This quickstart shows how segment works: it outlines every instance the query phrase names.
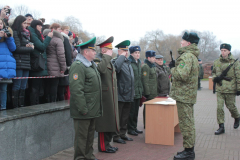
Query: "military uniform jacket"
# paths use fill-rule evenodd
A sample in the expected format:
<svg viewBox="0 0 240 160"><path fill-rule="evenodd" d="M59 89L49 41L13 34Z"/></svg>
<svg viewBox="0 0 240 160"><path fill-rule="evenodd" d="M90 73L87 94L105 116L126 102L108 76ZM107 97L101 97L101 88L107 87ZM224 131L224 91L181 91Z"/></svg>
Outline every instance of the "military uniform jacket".
<svg viewBox="0 0 240 160"><path fill-rule="evenodd" d="M170 89L170 83L169 76L167 71L163 65L161 66L156 63L155 62L156 67L157 81L157 88L158 96L164 96L169 95Z"/></svg>
<svg viewBox="0 0 240 160"><path fill-rule="evenodd" d="M140 99L142 97L143 89L141 78L141 62L138 58L138 62L136 62L134 58L130 55L129 58L128 58L131 63L132 69L133 67L134 77L134 86L135 94L134 99Z"/></svg>
<svg viewBox="0 0 240 160"><path fill-rule="evenodd" d="M146 58L142 67L142 81L143 85L144 93L143 95L147 95L149 96L148 99L152 99L156 97L157 95L157 80L156 69L155 64L150 62L149 62Z"/></svg>
<svg viewBox="0 0 240 160"><path fill-rule="evenodd" d="M113 59L112 62L115 68L117 76L118 96L118 101L125 102L133 102L135 93L134 90L134 75L131 63L125 56L121 55L119 56L118 54L118 57Z"/></svg>
<svg viewBox="0 0 240 160"><path fill-rule="evenodd" d="M228 72L226 77L233 79L230 81L222 80L222 86L220 86L217 82L216 87L216 91L222 93L236 93L237 90L240 91L240 65L238 61L231 67L231 68ZM232 63L233 63L235 59L234 58L231 53L230 53L227 59L225 59L221 56L216 60L214 61L212 74L213 76L212 80L213 79L218 76L220 76L223 71Z"/></svg>
<svg viewBox="0 0 240 160"><path fill-rule="evenodd" d="M181 55L176 59L175 67L171 69L172 77L172 85L171 89L170 96L171 97L177 101L183 102L184 103L188 103L195 104L196 102L198 83L199 66L198 61L199 49L198 49L196 44L191 44L191 45L184 47L180 48L177 52Z"/></svg>
<svg viewBox="0 0 240 160"><path fill-rule="evenodd" d="M199 78L202 79L203 79L204 71L202 65L203 64L199 64Z"/></svg>
<svg viewBox="0 0 240 160"><path fill-rule="evenodd" d="M89 62L83 55L79 54L78 55L75 62L71 65L69 74L70 90L71 95L70 98L70 114L72 118L79 119L89 119L98 117L102 116L102 101L101 80L100 75L98 71L97 72L96 64L93 62Z"/></svg>
<svg viewBox="0 0 240 160"><path fill-rule="evenodd" d="M108 55L99 53L96 57L101 61L97 64L97 68L99 72L101 77L102 87L102 94L103 112L103 116L96 119L96 131L99 132L117 132L119 129L119 121L118 104L117 81L115 69L111 63L110 60L111 62L112 57Z"/></svg>

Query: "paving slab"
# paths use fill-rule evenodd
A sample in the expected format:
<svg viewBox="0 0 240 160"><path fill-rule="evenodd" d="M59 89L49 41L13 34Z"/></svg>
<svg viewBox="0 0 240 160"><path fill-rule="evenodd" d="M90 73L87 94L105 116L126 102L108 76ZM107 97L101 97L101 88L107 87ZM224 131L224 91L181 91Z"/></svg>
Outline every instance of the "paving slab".
<svg viewBox="0 0 240 160"><path fill-rule="evenodd" d="M234 129L233 126L234 120L231 116L230 113L226 107L224 108L225 114L225 134L219 135L214 135L215 130L217 130L218 126L216 117L217 105L217 101L216 94L213 94L212 90L208 90L208 81L202 81L202 90L198 92L197 98L197 102L194 106L194 110L196 131L196 142L195 146L196 160L236 160L240 159L240 129ZM128 135L135 140L131 142L127 142L127 144L120 144L111 142L113 147L114 145L120 149L115 153L111 154L98 152L97 145L97 138L94 139L94 153L97 158L107 160L172 160L177 151L181 151L183 149L182 144L182 137L181 133L175 133L175 139L174 146L171 146L148 144L145 143L145 133L134 136ZM73 155L74 151L73 147L66 150L60 152L50 157L43 159L46 160L73 160ZM141 107L139 111L138 129L143 130L143 108ZM240 109L240 99L237 95L236 100L236 104L239 111Z"/></svg>

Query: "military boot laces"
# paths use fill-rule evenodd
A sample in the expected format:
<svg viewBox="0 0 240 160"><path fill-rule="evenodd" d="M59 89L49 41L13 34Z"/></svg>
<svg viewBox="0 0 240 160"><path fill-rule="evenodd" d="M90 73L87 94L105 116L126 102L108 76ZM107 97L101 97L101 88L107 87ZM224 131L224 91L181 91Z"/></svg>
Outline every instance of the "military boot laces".
<svg viewBox="0 0 240 160"><path fill-rule="evenodd" d="M223 133L225 133L224 124L222 123L223 124L219 124L219 128L216 132L215 130L215 135L219 135Z"/></svg>
<svg viewBox="0 0 240 160"><path fill-rule="evenodd" d="M234 127L234 129L237 129L239 126L240 116L239 118L235 118Z"/></svg>
<svg viewBox="0 0 240 160"><path fill-rule="evenodd" d="M181 152L180 152L176 155L174 156L174 160L194 160L195 159L195 155L194 148L185 148L185 150Z"/></svg>

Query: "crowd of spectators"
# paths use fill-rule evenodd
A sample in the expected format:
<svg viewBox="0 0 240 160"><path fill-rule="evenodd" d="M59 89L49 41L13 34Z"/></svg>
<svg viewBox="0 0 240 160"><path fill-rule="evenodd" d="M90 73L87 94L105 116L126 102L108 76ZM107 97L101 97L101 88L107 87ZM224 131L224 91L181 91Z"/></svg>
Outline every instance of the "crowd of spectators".
<svg viewBox="0 0 240 160"><path fill-rule="evenodd" d="M23 107L27 105L36 105L42 103L47 103L59 101L69 98L69 90L68 71L78 52L79 54L79 49L74 47L80 41L75 33L70 30L69 26L62 26L57 23L49 24L45 24L45 18L36 19L29 13L25 15L20 15L10 20L11 10L10 6L4 6L0 11L0 110L6 110L4 109ZM51 78L47 78L44 76L51 76Z"/></svg>

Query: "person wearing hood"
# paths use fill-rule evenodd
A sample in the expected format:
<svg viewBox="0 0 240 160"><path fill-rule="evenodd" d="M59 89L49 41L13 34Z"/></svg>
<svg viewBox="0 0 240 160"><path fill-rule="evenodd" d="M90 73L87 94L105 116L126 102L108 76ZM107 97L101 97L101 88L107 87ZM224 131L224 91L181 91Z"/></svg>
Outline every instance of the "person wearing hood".
<svg viewBox="0 0 240 160"><path fill-rule="evenodd" d="M199 50L197 45L200 39L196 33L192 32L189 33L185 32L182 38L181 47L178 51L180 55L176 60L169 63L169 67L171 68L172 78L172 85L170 93L170 97L176 100L177 110L178 110L179 124L180 129L183 136L183 146L185 149L181 152L174 156L174 160L195 159L194 144L195 146L195 136L194 113L194 109L193 107L196 102L197 93L198 85L198 78L199 66L198 62Z"/></svg>
<svg viewBox="0 0 240 160"><path fill-rule="evenodd" d="M224 112L224 103L225 103L232 116L235 120L233 127L235 129L239 128L239 123L240 117L239 112L236 106L236 95L239 96L240 94L240 66L239 61L236 61L235 63L230 69L227 73L226 77L221 81L219 77L224 70L231 64L235 61L235 59L231 53L231 45L226 43L224 43L220 45L221 54L219 58L218 59L214 61L212 74L213 76L213 82L217 83L216 87L217 97L217 121L219 125L219 130L215 131L215 135L219 135L220 134L225 133L224 123L225 119Z"/></svg>
<svg viewBox="0 0 240 160"><path fill-rule="evenodd" d="M33 20L28 28L29 32L30 30L30 36L31 34L30 40L34 45L34 51L30 55L31 71L30 69L29 76L31 77L35 77L48 76L47 63L46 49L50 42L53 35L53 33L51 32L46 35L45 38L43 36L41 32L42 28L42 22L38 20ZM39 104L39 100L40 90L42 87L43 82L45 82L46 81L41 78L35 78L30 80L30 104L33 105ZM45 66L43 70L35 70L37 69L33 67L34 65L34 63L36 63L39 56L40 55L42 55L45 60Z"/></svg>
<svg viewBox="0 0 240 160"><path fill-rule="evenodd" d="M64 100L64 94L66 86L69 86L69 76L66 76L67 75L69 74L68 68L69 69L72 63L72 49L69 36L70 30L69 32L69 27L67 26L62 26L61 28L62 32L61 33L64 39L64 43L63 41L65 54L67 69L64 73L65 77L60 77L59 80L57 95L57 100L60 101Z"/></svg>
<svg viewBox="0 0 240 160"><path fill-rule="evenodd" d="M14 42L13 33L12 29L9 26L8 29L11 34L10 38L4 31L1 30L4 28L6 28L6 26L3 20L1 18L0 20L0 63L0 111L6 109L7 95L7 87L8 83L12 83L12 80L10 80L16 76L16 62L11 52L15 51L16 50L16 46Z"/></svg>
<svg viewBox="0 0 240 160"><path fill-rule="evenodd" d="M71 96L70 97L70 114L71 118L73 118L75 134L74 143L74 160L82 160L86 159L90 160L97 160L93 153L93 147L95 127L96 118L103 116L102 97L102 92L101 79L100 74L97 69L97 65L93 61L95 57L96 53L95 48L96 36L94 38L86 42L79 45L82 51L78 54L76 59L71 66L69 73L69 83Z"/></svg>
<svg viewBox="0 0 240 160"><path fill-rule="evenodd" d="M169 95L170 91L170 82L169 75L167 71L165 66L164 65L163 56L161 55L157 55L155 56L156 60L155 64L156 68L157 80L157 88L158 96L163 97L167 97L165 96Z"/></svg>
<svg viewBox="0 0 240 160"><path fill-rule="evenodd" d="M142 97L143 88L141 78L141 67L140 54L141 50L140 46L132 46L129 48L130 54L130 55L128 58L128 59L131 63L132 69L133 67L134 77L134 88L135 92L134 101L131 105L131 108L129 116L128 125L128 134L136 136L139 134L143 133L143 131L137 129L138 115L140 103L140 100Z"/></svg>
<svg viewBox="0 0 240 160"><path fill-rule="evenodd" d="M145 99L148 101L155 98L157 95L157 81L156 68L155 63L154 65L156 59L155 58L156 54L155 54L156 52L152 50L148 50L147 52L146 50L146 60L145 58L144 63L142 66L142 74L141 79L142 77L143 92L143 96L147 98ZM145 106L144 104L143 115L143 119L144 127L145 129Z"/></svg>
<svg viewBox="0 0 240 160"><path fill-rule="evenodd" d="M48 82L46 88L46 94L47 102L56 102L57 96L58 85L59 83L60 77L64 77L64 72L65 72L67 68L66 66L66 62L64 46L64 39L61 33L61 27L59 24L55 23L53 23L50 28L50 29L45 29L43 33L44 36L51 32L51 29L53 30L53 36L48 46L46 51L47 53L47 64L48 72L49 76L55 76L55 78L51 78L47 79Z"/></svg>

